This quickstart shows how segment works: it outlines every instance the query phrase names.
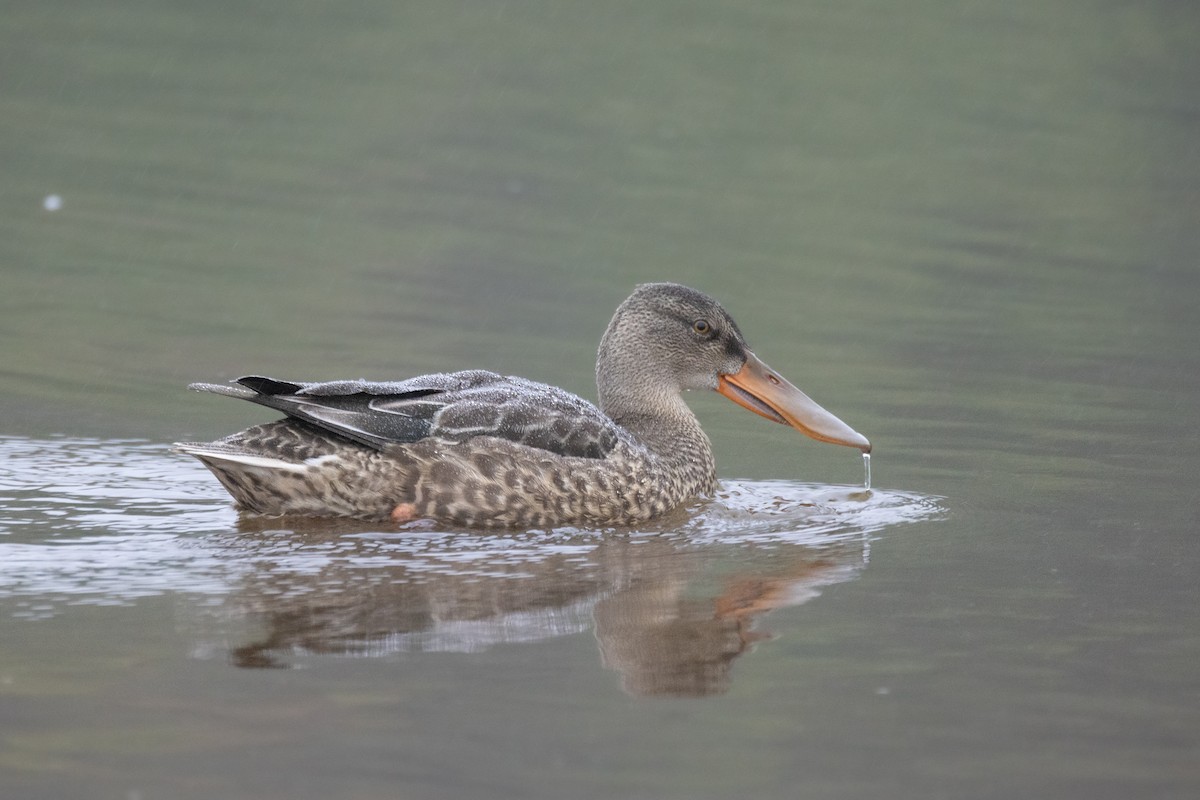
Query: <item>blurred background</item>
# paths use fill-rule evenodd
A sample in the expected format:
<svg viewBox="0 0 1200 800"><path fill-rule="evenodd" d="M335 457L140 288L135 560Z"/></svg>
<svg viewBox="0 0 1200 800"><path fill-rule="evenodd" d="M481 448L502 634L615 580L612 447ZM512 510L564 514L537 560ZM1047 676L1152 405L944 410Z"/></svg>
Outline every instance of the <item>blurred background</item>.
<svg viewBox="0 0 1200 800"><path fill-rule="evenodd" d="M56 438L142 441L158 460L146 472L176 477L168 442L215 438L272 416L261 408L186 392L186 384L260 373L287 379L377 378L479 367L553 383L594 399L593 353L612 311L638 282L676 280L713 294L730 310L760 356L875 443L875 486L936 498L945 515L872 539L870 568L771 618L780 640L758 648L722 698L658 705L633 701L600 666L589 635L497 651L476 660L378 659L371 668L324 665L277 681L194 659L198 641L237 640L233 632L195 634L194 615L171 603L1 621L0 708L12 733L0 746L0 787L59 798L95 785L153 796L363 796L416 784L419 796L832 797L1193 797L1200 783L1200 722L1196 452L1200 402L1200 47L1200 7L1164 0L730 2L179 2L7 2L0 34L0 431L14 453ZM853 452L814 445L711 396L692 402L714 441L722 477L854 484L862 473ZM286 725L294 708L307 733L273 742L271 781L217 745L226 728ZM6 475L9 544L51 550L71 529L22 526L16 503L33 484L14 465ZM211 693L184 703L168 676L195 668ZM211 509L224 502L198 467L178 481ZM230 707L197 735L181 722L194 705ZM367 729L389 742L351 756L336 743ZM125 651L135 621L173 644ZM278 703L237 716L230 699L263 691ZM114 713L134 735L118 748L99 735ZM54 594L28 588L5 595L25 610ZM81 656L60 683L22 682ZM732 548L712 556L717 571L748 557ZM89 698L84 722L64 712L81 692ZM419 762L466 770L457 778L423 772ZM170 755L150 744L166 728ZM200 751L204 770L175 756Z"/></svg>

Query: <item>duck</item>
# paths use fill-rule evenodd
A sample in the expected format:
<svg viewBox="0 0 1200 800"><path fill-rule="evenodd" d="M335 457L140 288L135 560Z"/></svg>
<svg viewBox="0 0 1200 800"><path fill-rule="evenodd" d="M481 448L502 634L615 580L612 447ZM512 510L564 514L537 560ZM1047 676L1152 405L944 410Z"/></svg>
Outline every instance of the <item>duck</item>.
<svg viewBox="0 0 1200 800"><path fill-rule="evenodd" d="M344 380L296 382L251 375L226 384L192 383L189 389L247 400L283 413L284 417L207 443L179 442L174 449L199 459L227 489L239 511L250 516L356 518L404 525L420 521L471 528L545 529L560 526L603 527L633 526L660 516L693 499L712 496L718 484L712 444L682 396L688 390L713 390L759 416L797 430L818 441L870 451L870 441L810 398L755 355L729 312L708 294L673 282L640 284L617 308L602 337L596 360L597 404L554 386L483 370L431 374L397 381Z"/></svg>

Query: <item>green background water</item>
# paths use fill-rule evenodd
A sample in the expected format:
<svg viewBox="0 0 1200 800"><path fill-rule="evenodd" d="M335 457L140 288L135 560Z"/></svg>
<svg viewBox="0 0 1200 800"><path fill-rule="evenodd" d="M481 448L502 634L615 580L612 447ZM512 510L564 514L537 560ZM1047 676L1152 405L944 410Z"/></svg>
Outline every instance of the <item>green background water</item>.
<svg viewBox="0 0 1200 800"><path fill-rule="evenodd" d="M723 300L762 357L875 442L875 486L940 496L940 517L873 533L868 567L769 617L775 639L738 661L727 692L707 699L646 700L624 692L586 632L467 653L306 658L307 670L240 670L216 656L256 637L254 615L214 623L166 587L134 601L94 580L121 603L80 605L13 589L0 600L0 789L12 797L153 796L1005 797L1193 797L1200 786L1200 720L1196 451L1200 399L1200 103L1200 12L1187 3L1027 2L284 3L9 3L0 34L0 434L38 441L52 435L165 442L218 436L270 416L245 404L187 394L186 383L261 372L284 378L394 377L479 366L553 383L591 397L594 348L612 310L636 282L676 279ZM694 397L725 477L854 483L861 468L845 450L812 445L712 397ZM9 469L4 546L46 553L85 534L34 526L18 509L34 486ZM200 470L154 466L213 509L222 503ZM771 564L727 542L704 557L709 572ZM176 528L185 543L235 535L230 514L213 512L225 531Z"/></svg>

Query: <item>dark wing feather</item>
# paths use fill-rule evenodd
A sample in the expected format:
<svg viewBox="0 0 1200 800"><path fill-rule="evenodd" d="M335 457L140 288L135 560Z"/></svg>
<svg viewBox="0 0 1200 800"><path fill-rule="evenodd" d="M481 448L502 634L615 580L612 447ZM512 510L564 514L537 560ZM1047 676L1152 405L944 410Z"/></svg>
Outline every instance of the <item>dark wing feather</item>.
<svg viewBox="0 0 1200 800"><path fill-rule="evenodd" d="M555 387L484 371L466 371L457 373L428 375L397 382L339 381L319 383L295 383L258 376L241 377L237 382L243 389L198 384L195 388L238 396L278 410L288 415L378 450L431 437L456 443L483 436L503 438L563 456L602 458L616 445L621 430L591 403Z"/></svg>

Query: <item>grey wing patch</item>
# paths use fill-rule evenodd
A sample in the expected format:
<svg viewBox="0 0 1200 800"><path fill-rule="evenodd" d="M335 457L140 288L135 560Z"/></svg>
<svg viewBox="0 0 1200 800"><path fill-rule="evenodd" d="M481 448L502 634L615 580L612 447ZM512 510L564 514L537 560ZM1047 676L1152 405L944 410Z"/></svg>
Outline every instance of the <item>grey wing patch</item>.
<svg viewBox="0 0 1200 800"><path fill-rule="evenodd" d="M470 386L501 378L495 373L477 372L424 376L406 381L383 383L353 380L318 383L297 383L250 375L237 380L238 386L219 393L242 397L283 412L291 417L375 449L382 449L394 443L413 443L429 436L433 418L446 401L442 398L457 387Z"/></svg>
<svg viewBox="0 0 1200 800"><path fill-rule="evenodd" d="M399 410L381 411L372 407L371 401L351 395L358 402L343 404L309 402L301 398L296 398L293 407L286 410L290 415L379 450L392 443L409 443L418 441L430 435L431 418L407 414Z"/></svg>
<svg viewBox="0 0 1200 800"><path fill-rule="evenodd" d="M431 435L459 442L474 436L498 437L567 457L604 458L616 445L619 436L617 426L594 405L561 389L511 376L494 384L461 394L454 403L449 403L436 415Z"/></svg>
<svg viewBox="0 0 1200 800"><path fill-rule="evenodd" d="M563 456L603 459L617 444L621 430L593 404L562 390L543 384L480 370L430 375L394 382L348 380L317 383L296 383L258 376L242 377L231 388L197 384L194 388L247 399L356 442L379 450L432 437L453 442L464 442L476 437L497 437Z"/></svg>
<svg viewBox="0 0 1200 800"><path fill-rule="evenodd" d="M401 381L377 382L362 380L344 380L315 383L294 384L297 394L306 396L323 397L363 394L380 397L380 408L388 408L388 404L394 402L403 403L410 399L423 396L464 391L505 380L500 374L483 370L467 370L458 372L424 375ZM247 378L241 378L238 382L246 385ZM288 385L284 381L275 381L274 383Z"/></svg>

